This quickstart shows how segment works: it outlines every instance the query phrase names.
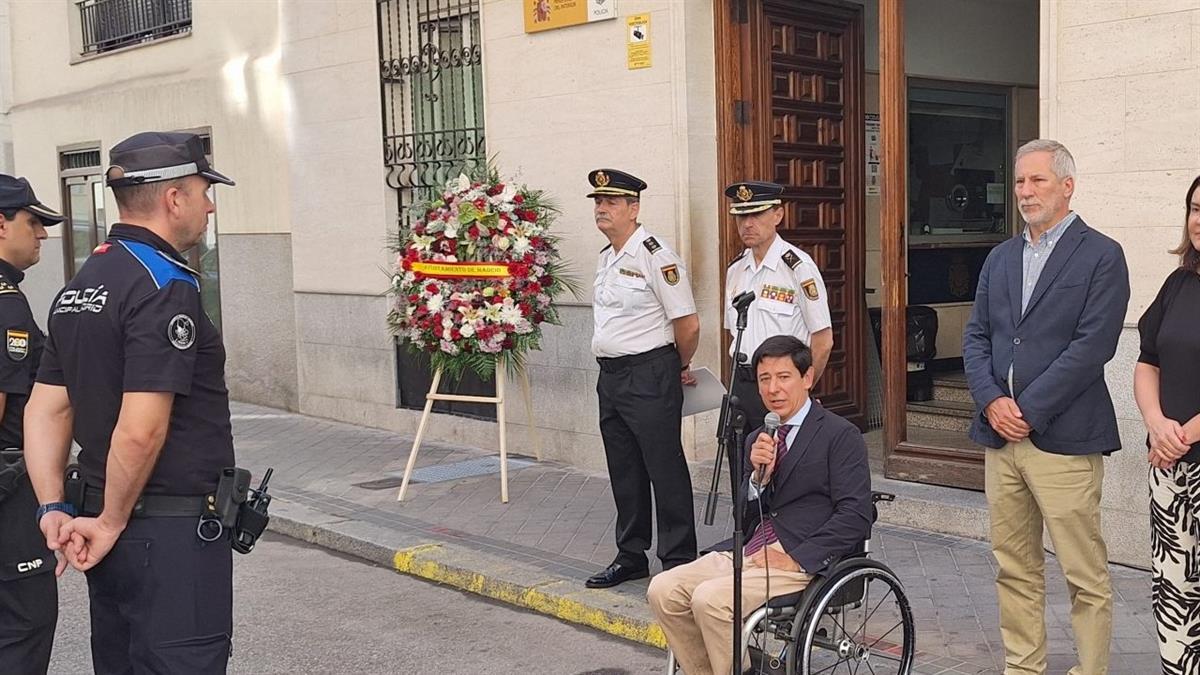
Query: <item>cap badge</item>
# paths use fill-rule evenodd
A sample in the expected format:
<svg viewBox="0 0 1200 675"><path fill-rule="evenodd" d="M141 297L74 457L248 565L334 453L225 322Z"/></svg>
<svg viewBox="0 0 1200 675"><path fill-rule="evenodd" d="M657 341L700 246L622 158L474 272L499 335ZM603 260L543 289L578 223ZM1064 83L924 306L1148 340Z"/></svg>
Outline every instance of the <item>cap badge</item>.
<svg viewBox="0 0 1200 675"><path fill-rule="evenodd" d="M609 185L610 179L607 174L603 171L598 171L595 175L594 179L596 187L605 187Z"/></svg>
<svg viewBox="0 0 1200 675"><path fill-rule="evenodd" d="M739 200L744 202L750 200L753 196L753 192L745 185L740 185L736 192L736 196Z"/></svg>

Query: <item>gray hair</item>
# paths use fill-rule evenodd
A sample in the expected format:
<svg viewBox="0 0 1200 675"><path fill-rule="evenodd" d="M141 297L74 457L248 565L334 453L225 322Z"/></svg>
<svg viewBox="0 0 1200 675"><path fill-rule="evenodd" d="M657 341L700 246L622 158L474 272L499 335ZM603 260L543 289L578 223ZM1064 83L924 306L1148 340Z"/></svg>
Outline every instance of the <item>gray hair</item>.
<svg viewBox="0 0 1200 675"><path fill-rule="evenodd" d="M1052 154L1052 169L1056 176L1061 180L1075 177L1076 169L1075 162L1071 154L1064 145L1056 141L1048 139L1035 139L1024 144L1017 150L1015 160L1018 160L1025 155L1038 152L1048 152Z"/></svg>

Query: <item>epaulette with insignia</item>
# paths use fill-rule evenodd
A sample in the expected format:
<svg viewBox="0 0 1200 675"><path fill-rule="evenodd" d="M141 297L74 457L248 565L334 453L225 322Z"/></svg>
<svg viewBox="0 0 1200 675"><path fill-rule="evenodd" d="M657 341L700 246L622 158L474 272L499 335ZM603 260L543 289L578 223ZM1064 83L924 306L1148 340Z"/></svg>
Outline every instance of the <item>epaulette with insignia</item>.
<svg viewBox="0 0 1200 675"><path fill-rule="evenodd" d="M651 236L646 238L643 243L643 244L651 254L654 254L663 247L657 242L655 238Z"/></svg>
<svg viewBox="0 0 1200 675"><path fill-rule="evenodd" d="M20 292L17 286L13 284L5 278L0 277L0 295L9 294L19 294Z"/></svg>
<svg viewBox="0 0 1200 675"><path fill-rule="evenodd" d="M610 243L601 249L600 252L601 254L608 250L612 248L612 244Z"/></svg>
<svg viewBox="0 0 1200 675"><path fill-rule="evenodd" d="M746 249L742 249L744 250L728 262L727 267L731 267L739 261L744 258L746 254Z"/></svg>
<svg viewBox="0 0 1200 675"><path fill-rule="evenodd" d="M782 259L784 263L793 269L797 268L802 262L801 258L793 251L789 250L783 254Z"/></svg>

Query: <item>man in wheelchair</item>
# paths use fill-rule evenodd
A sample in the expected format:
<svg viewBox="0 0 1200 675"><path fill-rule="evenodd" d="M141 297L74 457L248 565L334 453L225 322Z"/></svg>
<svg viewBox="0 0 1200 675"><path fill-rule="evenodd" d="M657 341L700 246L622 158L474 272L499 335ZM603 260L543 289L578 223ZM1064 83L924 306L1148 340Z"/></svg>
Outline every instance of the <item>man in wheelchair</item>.
<svg viewBox="0 0 1200 675"><path fill-rule="evenodd" d="M794 336L776 336L765 340L752 357L760 394L767 409L778 414L783 423L773 439L759 428L748 433L746 475L761 471L758 488L743 478L742 494L749 498L742 595L742 614L746 617L769 599L802 591L817 574L856 550L869 535L872 518L872 496L866 446L857 427L824 409L808 395L814 380L811 349ZM726 540L697 560L654 576L648 588L648 601L686 675L724 675L732 671L732 540Z"/></svg>

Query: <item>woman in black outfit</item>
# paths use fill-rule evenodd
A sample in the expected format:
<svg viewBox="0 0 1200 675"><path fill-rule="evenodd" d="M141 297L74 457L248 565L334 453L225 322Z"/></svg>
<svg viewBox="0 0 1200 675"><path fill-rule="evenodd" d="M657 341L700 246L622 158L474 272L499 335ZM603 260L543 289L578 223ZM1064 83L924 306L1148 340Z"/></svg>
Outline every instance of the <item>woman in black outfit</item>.
<svg viewBox="0 0 1200 675"><path fill-rule="evenodd" d="M1200 176L1187 191L1185 227L1181 244L1171 252L1180 256L1180 267L1171 273L1138 323L1142 348L1134 374L1134 394L1148 432L1152 566L1152 602L1158 630L1160 653L1164 675L1188 675L1200 673L1200 193Z"/></svg>

